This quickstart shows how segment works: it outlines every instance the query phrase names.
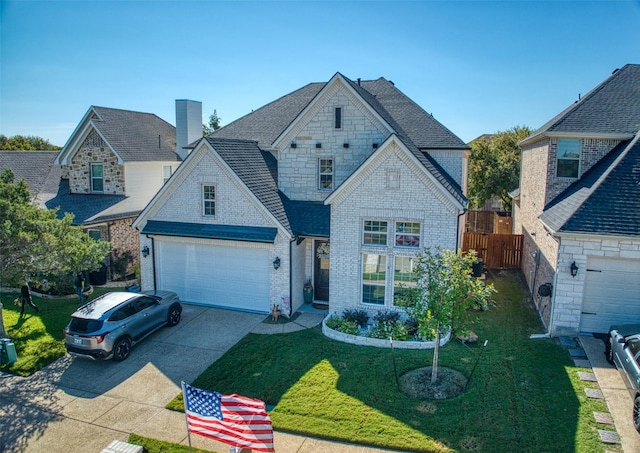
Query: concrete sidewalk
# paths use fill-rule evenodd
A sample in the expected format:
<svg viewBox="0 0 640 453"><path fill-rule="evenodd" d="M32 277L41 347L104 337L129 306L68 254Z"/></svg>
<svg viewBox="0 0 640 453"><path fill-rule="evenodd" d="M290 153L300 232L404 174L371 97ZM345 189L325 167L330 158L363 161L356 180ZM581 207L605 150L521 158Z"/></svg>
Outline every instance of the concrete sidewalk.
<svg viewBox="0 0 640 453"><path fill-rule="evenodd" d="M64 357L28 378L5 375L0 376L0 452L66 453L73 452L98 453L114 440L127 441L130 433L174 443L187 444L185 414L168 410L163 407L180 392L180 381L191 382L212 363L249 332L264 334L287 332L309 328L319 324L324 317L323 313L300 313L293 322L282 324L263 323L265 315L247 313L185 305L181 323L175 327L162 329L134 348L125 362L94 362ZM275 431L275 444L277 453L309 452L370 453L389 451L335 442L330 442ZM224 453L230 451L227 445L193 435L191 439L193 447Z"/></svg>
<svg viewBox="0 0 640 453"><path fill-rule="evenodd" d="M605 355L605 346L603 341L592 336L580 336L579 340L586 354L610 413L613 418L616 430L620 438L623 450L627 453L640 453L640 435L633 426L632 419L633 402L618 370L612 365L607 362Z"/></svg>

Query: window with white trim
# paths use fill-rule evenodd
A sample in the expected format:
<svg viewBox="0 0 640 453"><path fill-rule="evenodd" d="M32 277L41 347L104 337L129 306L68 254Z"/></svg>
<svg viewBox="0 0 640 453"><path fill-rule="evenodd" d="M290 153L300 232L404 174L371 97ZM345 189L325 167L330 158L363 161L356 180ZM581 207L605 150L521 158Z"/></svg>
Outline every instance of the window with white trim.
<svg viewBox="0 0 640 453"><path fill-rule="evenodd" d="M366 245L383 246L387 245L387 239L388 225L386 221L369 220L365 220L363 228L363 244Z"/></svg>
<svg viewBox="0 0 640 453"><path fill-rule="evenodd" d="M581 148L581 144L580 140L574 139L559 139L557 145L557 165L556 176L559 178L578 178L579 172Z"/></svg>
<svg viewBox="0 0 640 453"><path fill-rule="evenodd" d="M163 165L162 172L163 184L164 184L168 181L172 174L172 169L171 165Z"/></svg>
<svg viewBox="0 0 640 453"><path fill-rule="evenodd" d="M320 158L318 161L318 184L319 190L333 190L333 159L329 158Z"/></svg>
<svg viewBox="0 0 640 453"><path fill-rule="evenodd" d="M393 279L394 291L394 305L401 306L412 306L412 295L415 293L417 285L417 277L414 273L415 258L408 256L396 256L395 259Z"/></svg>
<svg viewBox="0 0 640 453"><path fill-rule="evenodd" d="M215 216L215 185L203 185L202 190L203 216Z"/></svg>
<svg viewBox="0 0 640 453"><path fill-rule="evenodd" d="M368 304L385 305L386 279L387 281L386 263L387 257L384 255L364 253L362 256L362 303Z"/></svg>
<svg viewBox="0 0 640 453"><path fill-rule="evenodd" d="M416 222L395 222L395 246L397 247L420 248L420 223Z"/></svg>
<svg viewBox="0 0 640 453"><path fill-rule="evenodd" d="M90 168L91 174L91 192L103 192L104 190L103 165L104 164L98 163L92 163Z"/></svg>

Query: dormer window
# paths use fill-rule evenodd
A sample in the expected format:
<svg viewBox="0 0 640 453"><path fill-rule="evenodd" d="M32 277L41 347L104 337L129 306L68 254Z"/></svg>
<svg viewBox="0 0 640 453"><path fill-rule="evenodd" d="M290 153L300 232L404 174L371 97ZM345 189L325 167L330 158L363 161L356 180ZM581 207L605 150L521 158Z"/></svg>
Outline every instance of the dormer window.
<svg viewBox="0 0 640 453"><path fill-rule="evenodd" d="M102 163L92 163L91 166L91 192L103 192L104 190L103 167Z"/></svg>
<svg viewBox="0 0 640 453"><path fill-rule="evenodd" d="M581 149L581 144L580 140L572 139L560 139L557 144L557 167L556 176L559 178L579 178L579 169Z"/></svg>
<svg viewBox="0 0 640 453"><path fill-rule="evenodd" d="M341 129L342 127L342 108L340 107L336 107L334 117L335 115L335 129Z"/></svg>

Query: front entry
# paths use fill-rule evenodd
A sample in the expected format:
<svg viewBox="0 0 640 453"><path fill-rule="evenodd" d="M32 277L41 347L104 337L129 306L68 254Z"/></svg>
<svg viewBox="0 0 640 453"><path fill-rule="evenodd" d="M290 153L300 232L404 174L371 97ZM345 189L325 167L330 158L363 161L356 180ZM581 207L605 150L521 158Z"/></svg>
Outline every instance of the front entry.
<svg viewBox="0 0 640 453"><path fill-rule="evenodd" d="M328 302L329 300L329 271L330 267L329 250L329 241L316 240L314 243L314 289L314 300Z"/></svg>

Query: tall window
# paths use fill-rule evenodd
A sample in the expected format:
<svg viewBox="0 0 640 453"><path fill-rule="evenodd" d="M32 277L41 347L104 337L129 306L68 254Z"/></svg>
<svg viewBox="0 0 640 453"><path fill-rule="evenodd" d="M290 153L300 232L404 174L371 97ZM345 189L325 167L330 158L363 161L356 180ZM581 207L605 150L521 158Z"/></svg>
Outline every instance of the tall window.
<svg viewBox="0 0 640 453"><path fill-rule="evenodd" d="M172 174L172 167L169 165L164 165L162 169L163 184L167 182L171 176Z"/></svg>
<svg viewBox="0 0 640 453"><path fill-rule="evenodd" d="M91 192L103 192L104 190L103 168L102 164L93 163L95 164L91 164Z"/></svg>
<svg viewBox="0 0 640 453"><path fill-rule="evenodd" d="M400 247L405 247L418 248L420 245L420 223L414 222L396 222L395 239L395 246Z"/></svg>
<svg viewBox="0 0 640 453"><path fill-rule="evenodd" d="M336 107L335 110L335 129L341 129L342 127L342 108L340 107Z"/></svg>
<svg viewBox="0 0 640 453"><path fill-rule="evenodd" d="M211 185L203 185L203 195L202 199L203 203L203 216L215 216L215 186Z"/></svg>
<svg viewBox="0 0 640 453"><path fill-rule="evenodd" d="M362 271L362 302L368 304L385 305L386 268L386 261L387 257L383 255L369 254L363 254Z"/></svg>
<svg viewBox="0 0 640 453"><path fill-rule="evenodd" d="M414 294L417 284L417 278L413 272L414 270L414 257L396 256L395 258L394 277L394 305L405 306L412 305L411 298L413 292Z"/></svg>
<svg viewBox="0 0 640 453"><path fill-rule="evenodd" d="M384 221L364 220L363 245L387 245L387 234L388 228L387 223L388 222Z"/></svg>
<svg viewBox="0 0 640 453"><path fill-rule="evenodd" d="M557 149L557 177L562 178L578 178L579 174L579 169L581 146L580 140L568 139L558 140Z"/></svg>
<svg viewBox="0 0 640 453"><path fill-rule="evenodd" d="M333 159L320 158L318 167L319 171L318 179L320 190L333 190Z"/></svg>

